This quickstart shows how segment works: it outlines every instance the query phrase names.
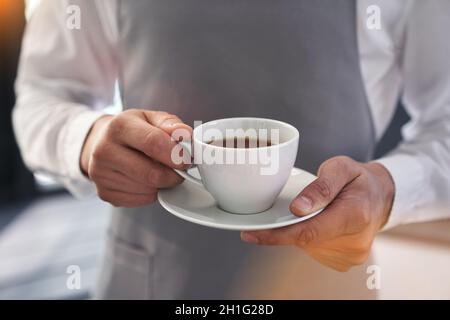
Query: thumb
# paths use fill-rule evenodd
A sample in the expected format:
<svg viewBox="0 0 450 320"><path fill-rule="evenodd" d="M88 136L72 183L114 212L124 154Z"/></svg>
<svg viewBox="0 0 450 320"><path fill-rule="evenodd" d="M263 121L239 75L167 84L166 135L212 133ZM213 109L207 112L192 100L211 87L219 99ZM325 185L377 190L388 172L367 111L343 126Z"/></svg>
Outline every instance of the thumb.
<svg viewBox="0 0 450 320"><path fill-rule="evenodd" d="M334 199L346 185L355 179L359 174L358 163L350 158L340 156L325 161L320 167L318 173L318 178L301 191L299 195L290 203L290 211L297 216L303 216L324 208L334 200Z"/></svg>
<svg viewBox="0 0 450 320"><path fill-rule="evenodd" d="M153 111L147 111L146 116L149 122L154 126L159 128L164 131L171 136L177 141L190 141L193 129L188 125L184 123L181 119L174 115L165 112Z"/></svg>

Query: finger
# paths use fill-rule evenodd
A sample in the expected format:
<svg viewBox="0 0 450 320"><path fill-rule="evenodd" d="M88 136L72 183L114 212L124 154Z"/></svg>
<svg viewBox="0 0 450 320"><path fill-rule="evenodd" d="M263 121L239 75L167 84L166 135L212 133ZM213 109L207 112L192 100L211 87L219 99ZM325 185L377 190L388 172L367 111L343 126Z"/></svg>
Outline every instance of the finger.
<svg viewBox="0 0 450 320"><path fill-rule="evenodd" d="M89 171L89 177L94 181L100 178L104 178L110 175L112 171L117 171L138 183L155 188L166 188L176 186L184 180L171 169L155 161L136 151L120 145L110 145L97 155L94 159L91 167ZM103 168L107 168L108 173Z"/></svg>
<svg viewBox="0 0 450 320"><path fill-rule="evenodd" d="M172 162L172 151L177 145L177 144L168 133L159 128L152 125L144 118L134 117L130 117L128 118L118 118L112 121L118 121L121 123L113 125L113 131L116 130L113 134L114 139L119 143L125 146L128 146L169 167L183 170L188 168L189 164L177 163Z"/></svg>
<svg viewBox="0 0 450 320"><path fill-rule="evenodd" d="M193 129L182 121L181 119L174 115L166 112L162 112L144 111L146 117L148 122L154 126L161 129L170 135L171 139L176 142L187 141L191 141L191 138ZM192 158L190 154L181 146L176 146L178 147L172 148L171 156L171 160L174 165L177 165L181 163L188 164L192 163Z"/></svg>
<svg viewBox="0 0 450 320"><path fill-rule="evenodd" d="M156 193L145 195L129 193L121 192L116 191L107 189L102 189L97 191L100 198L104 201L108 202L116 207L121 207L132 208L139 207L155 202L157 197Z"/></svg>
<svg viewBox="0 0 450 320"><path fill-rule="evenodd" d="M276 229L248 232L244 232L241 236L242 240L251 243L265 245L297 245L301 247L305 247L321 243L349 234L355 230L355 226L351 222L357 214L353 208L347 208L340 203L333 204L318 215L308 220L289 226Z"/></svg>
<svg viewBox="0 0 450 320"><path fill-rule="evenodd" d="M156 192L156 188L136 182L137 181L132 180L121 173L108 170L109 172L105 176L101 178L97 178L95 182L96 184L108 189L121 192L124 192L144 195Z"/></svg>
<svg viewBox="0 0 450 320"><path fill-rule="evenodd" d="M160 128L172 137L174 137L174 132L178 132L175 141L186 141L190 140L192 133L192 128L188 125L184 123L181 119L174 115L164 112L160 112L144 111L145 116L148 122L154 126Z"/></svg>
<svg viewBox="0 0 450 320"><path fill-rule="evenodd" d="M358 169L359 168L358 163L347 157L335 157L323 163L319 169L318 174L318 178L310 184L291 202L290 207L291 212L298 216L303 216L314 212L325 207L333 201L333 200L345 186L356 178L357 178L360 172Z"/></svg>

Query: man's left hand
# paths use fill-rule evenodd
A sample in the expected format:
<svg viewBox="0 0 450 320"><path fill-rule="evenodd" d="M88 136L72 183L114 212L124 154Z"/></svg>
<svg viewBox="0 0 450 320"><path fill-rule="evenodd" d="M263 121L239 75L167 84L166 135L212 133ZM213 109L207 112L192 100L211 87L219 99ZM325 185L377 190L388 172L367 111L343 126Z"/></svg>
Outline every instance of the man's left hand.
<svg viewBox="0 0 450 320"><path fill-rule="evenodd" d="M323 208L323 212L309 220L293 225L277 229L241 233L242 240L251 243L265 245L295 245L306 251L313 258L321 263L339 271L346 271L353 266L363 264L368 258L374 237L388 219L394 196L394 183L387 169L379 163L359 163L347 157L340 156L327 160L321 166L318 172L318 178L303 190L291 203L290 209L296 216L304 216Z"/></svg>

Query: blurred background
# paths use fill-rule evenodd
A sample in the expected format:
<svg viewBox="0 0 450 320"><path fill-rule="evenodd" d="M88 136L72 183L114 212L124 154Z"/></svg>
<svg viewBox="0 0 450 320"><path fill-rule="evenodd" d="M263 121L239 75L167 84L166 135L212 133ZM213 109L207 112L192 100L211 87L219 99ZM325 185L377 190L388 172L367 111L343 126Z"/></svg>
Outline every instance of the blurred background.
<svg viewBox="0 0 450 320"><path fill-rule="evenodd" d="M22 35L27 19L41 0L0 0L0 299L86 299L91 297L96 281L99 260L108 220L108 205L96 199L77 201L49 178L41 175L34 175L26 169L21 159L13 134L11 122L11 112L14 105L14 84ZM382 275L381 288L378 293L379 299L450 299L450 220L430 223L403 226L382 234L377 239L374 246L376 262L381 268ZM377 147L377 157L395 147L400 139L400 128L409 119L400 104L389 129ZM67 268L73 264L82 269L81 289L68 289L66 282L68 277ZM110 112L117 112L121 108L119 100Z"/></svg>
<svg viewBox="0 0 450 320"><path fill-rule="evenodd" d="M108 219L108 206L96 199L77 201L52 180L42 175L34 175L26 169L21 159L13 134L11 122L11 112L14 105L14 83L22 35L26 21L35 7L39 4L39 0L24 1L20 0L0 0L0 221L0 299L68 299L89 298L95 282L97 267ZM79 266L82 271L81 288L72 290L67 288L66 283L68 275L67 268L72 265Z"/></svg>

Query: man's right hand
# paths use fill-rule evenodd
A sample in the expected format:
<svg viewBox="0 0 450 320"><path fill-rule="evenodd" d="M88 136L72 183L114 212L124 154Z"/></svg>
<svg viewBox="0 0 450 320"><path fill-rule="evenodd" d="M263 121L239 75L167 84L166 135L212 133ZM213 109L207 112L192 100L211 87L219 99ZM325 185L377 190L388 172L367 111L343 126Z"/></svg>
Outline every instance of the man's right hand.
<svg viewBox="0 0 450 320"><path fill-rule="evenodd" d="M99 197L115 206L124 207L139 207L155 201L158 189L172 187L184 181L172 168L183 170L189 167L189 165L176 165L171 158L171 153L176 143L171 137L172 133L178 129L177 133L181 133L183 140L190 139L192 128L185 124L176 116L163 112L139 110L131 109L114 116L104 116L96 121L87 137L83 147L80 159L80 165L83 172L95 183Z"/></svg>

